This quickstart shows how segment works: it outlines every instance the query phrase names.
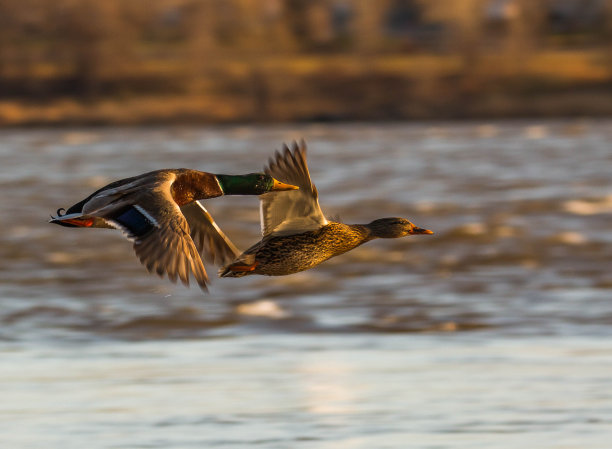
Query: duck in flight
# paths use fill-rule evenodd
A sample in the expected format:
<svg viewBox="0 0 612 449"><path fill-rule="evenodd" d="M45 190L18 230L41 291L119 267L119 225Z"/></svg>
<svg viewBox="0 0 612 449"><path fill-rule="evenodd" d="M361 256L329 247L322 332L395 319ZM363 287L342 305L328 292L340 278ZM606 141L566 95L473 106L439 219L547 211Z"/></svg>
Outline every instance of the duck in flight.
<svg viewBox="0 0 612 449"><path fill-rule="evenodd" d="M280 182L268 174L254 173L243 175L222 175L187 169L163 169L112 182L67 209L59 209L56 217L52 216L50 222L68 227L113 228L121 230L133 244L136 255L149 272L154 272L162 278L165 273L174 284L179 277L185 285L189 285L189 276L191 272L199 286L206 292L208 277L202 262L201 255L208 261L221 265L234 259L240 253L217 225L200 200L227 195L258 195L274 191L292 190L298 187Z"/></svg>
<svg viewBox="0 0 612 449"><path fill-rule="evenodd" d="M395 238L419 234L433 234L433 232L416 226L404 218L383 218L375 220L368 224L355 224L349 225L327 220L323 214L319 205L317 189L311 180L306 159L306 145L302 140L299 145L294 142L291 150L285 145L282 153L276 152L275 157L270 160L264 172L292 185L298 186L300 190L279 192L269 192L260 196L260 211L263 238L219 271L220 277L241 277L246 275L257 274L277 276L290 274L309 269L331 258L351 250L371 240L379 238Z"/></svg>

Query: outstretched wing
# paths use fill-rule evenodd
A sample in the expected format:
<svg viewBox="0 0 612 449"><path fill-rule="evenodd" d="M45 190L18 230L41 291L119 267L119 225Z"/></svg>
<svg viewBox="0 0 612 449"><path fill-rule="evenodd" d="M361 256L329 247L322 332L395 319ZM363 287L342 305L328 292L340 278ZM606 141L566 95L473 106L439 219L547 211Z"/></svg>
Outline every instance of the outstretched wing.
<svg viewBox="0 0 612 449"><path fill-rule="evenodd" d="M142 205L137 208L145 215L149 215L152 222L152 228L141 236L135 236L133 247L137 256L149 272L154 272L160 276L166 274L173 283L179 278L185 285L189 285L189 273L192 272L198 284L203 290L207 290L208 277L197 249L190 235L190 229L186 219L182 214L177 204L161 195L157 195L146 204L156 204L147 211Z"/></svg>
<svg viewBox="0 0 612 449"><path fill-rule="evenodd" d="M137 256L149 272L154 272L160 276L166 275L173 283L180 279L185 285L189 285L189 274L192 273L200 287L205 291L208 278L198 251L190 234L190 229L187 220L170 194L170 187L175 178L172 174L166 177L160 177L147 185L129 185L107 191L93 197L83 205L83 214L102 218L115 227L123 231L134 243L133 247Z"/></svg>
<svg viewBox="0 0 612 449"><path fill-rule="evenodd" d="M272 192L267 193L260 196L260 212L262 233L264 237L271 235L290 235L318 229L328 223L319 206L317 189L311 181L306 159L306 146L305 141L299 143L293 142L290 150L285 144L281 153L277 151L265 169L266 173L283 182L294 185L299 186L299 190Z"/></svg>
<svg viewBox="0 0 612 449"><path fill-rule="evenodd" d="M218 265L224 265L235 259L241 253L215 222L210 214L198 200L181 206L181 210L187 221L190 229L190 235L200 254L205 257L206 261Z"/></svg>

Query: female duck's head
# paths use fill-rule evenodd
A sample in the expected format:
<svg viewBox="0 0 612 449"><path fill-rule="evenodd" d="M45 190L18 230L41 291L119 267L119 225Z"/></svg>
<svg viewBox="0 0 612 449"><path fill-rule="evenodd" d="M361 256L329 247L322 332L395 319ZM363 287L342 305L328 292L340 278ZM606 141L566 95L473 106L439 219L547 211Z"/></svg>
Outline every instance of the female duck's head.
<svg viewBox="0 0 612 449"><path fill-rule="evenodd" d="M390 218L382 218L373 221L366 226L371 232L373 237L380 238L399 238L407 235L420 234L433 234L433 231L415 226L415 225L408 220L403 218L392 217Z"/></svg>
<svg viewBox="0 0 612 449"><path fill-rule="evenodd" d="M297 190L300 187L280 182L268 174L260 173L252 173L244 175L215 175L225 195L258 195L273 191Z"/></svg>

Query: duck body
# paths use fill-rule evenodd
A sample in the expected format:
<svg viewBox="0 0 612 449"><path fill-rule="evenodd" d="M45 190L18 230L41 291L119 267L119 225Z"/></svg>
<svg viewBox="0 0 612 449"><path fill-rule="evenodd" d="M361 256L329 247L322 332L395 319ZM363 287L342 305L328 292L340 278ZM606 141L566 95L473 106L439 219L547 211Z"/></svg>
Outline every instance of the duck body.
<svg viewBox="0 0 612 449"><path fill-rule="evenodd" d="M235 257L239 252L216 224L199 200L228 195L246 194L257 195L274 190L293 189L297 187L284 184L263 173L253 173L245 175L220 175L183 168L157 170L110 183L67 209L64 214L60 208L50 222L68 227L114 228L120 230L133 242L136 254L148 270L162 276L166 273L171 281L176 282L179 277L184 284L189 284L189 273L193 274L200 287L205 290L208 279L200 255L214 263L222 263Z"/></svg>
<svg viewBox="0 0 612 449"><path fill-rule="evenodd" d="M276 276L291 274L309 269L335 256L343 254L372 239L369 231L364 225L348 225L336 222L330 222L317 230L286 236L272 237L255 245L244 252L244 256L248 259L252 258L256 265L252 271L233 272L234 277L249 274L258 274Z"/></svg>
<svg viewBox="0 0 612 449"><path fill-rule="evenodd" d="M311 181L306 161L306 148L303 142L294 144L292 150L285 146L282 154L277 152L274 159L269 162L265 172L298 186L299 190L292 192L271 192L261 196L261 218L263 239L245 251L235 260L220 270L219 275L223 277L240 277L252 274L259 274L275 276L291 274L311 268L331 258L345 253L371 240L379 238L397 238L415 234L433 234L433 232L416 226L406 219L395 217L377 219L368 224L345 224L327 220L323 215L319 206L317 189Z"/></svg>
<svg viewBox="0 0 612 449"><path fill-rule="evenodd" d="M131 202L136 204L144 199L141 195L147 191L152 192L164 190L164 184L169 184L172 199L179 207L199 199L207 199L220 196L224 193L214 174L184 168L182 169L165 169L148 172L140 175L119 180L111 183L97 190L87 197L67 209L63 215L58 210L58 217L64 219L51 222L64 226L73 227L87 227L116 228L108 222L114 218L112 213L106 214L97 212L96 207L101 205L114 206L109 209L121 209L122 204ZM72 219L67 217L74 214L82 214Z"/></svg>

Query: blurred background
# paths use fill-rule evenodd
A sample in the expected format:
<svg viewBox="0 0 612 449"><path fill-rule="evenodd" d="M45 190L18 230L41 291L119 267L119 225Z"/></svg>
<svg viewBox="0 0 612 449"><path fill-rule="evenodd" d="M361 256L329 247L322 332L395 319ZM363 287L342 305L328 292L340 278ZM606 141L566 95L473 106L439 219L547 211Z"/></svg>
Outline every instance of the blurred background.
<svg viewBox="0 0 612 449"><path fill-rule="evenodd" d="M352 0L18 0L0 0L0 280L0 447L26 449L187 448L342 449L469 448L607 449L612 439L612 119L612 3L608 0ZM112 230L70 229L47 224L47 218L111 181L162 168L186 167L218 173L257 172L281 143L302 138L308 142L310 167L324 213L348 223L365 223L384 216L403 216L436 234L372 242L308 271L285 277L215 278L216 267L207 266L212 281L209 295L148 275L121 234ZM258 200L250 196L206 200L206 207L240 249L260 240Z"/></svg>
<svg viewBox="0 0 612 449"><path fill-rule="evenodd" d="M609 114L612 110L612 8L610 0L232 0L3 0L0 4L0 124L219 122L320 120L362 120Z"/></svg>

